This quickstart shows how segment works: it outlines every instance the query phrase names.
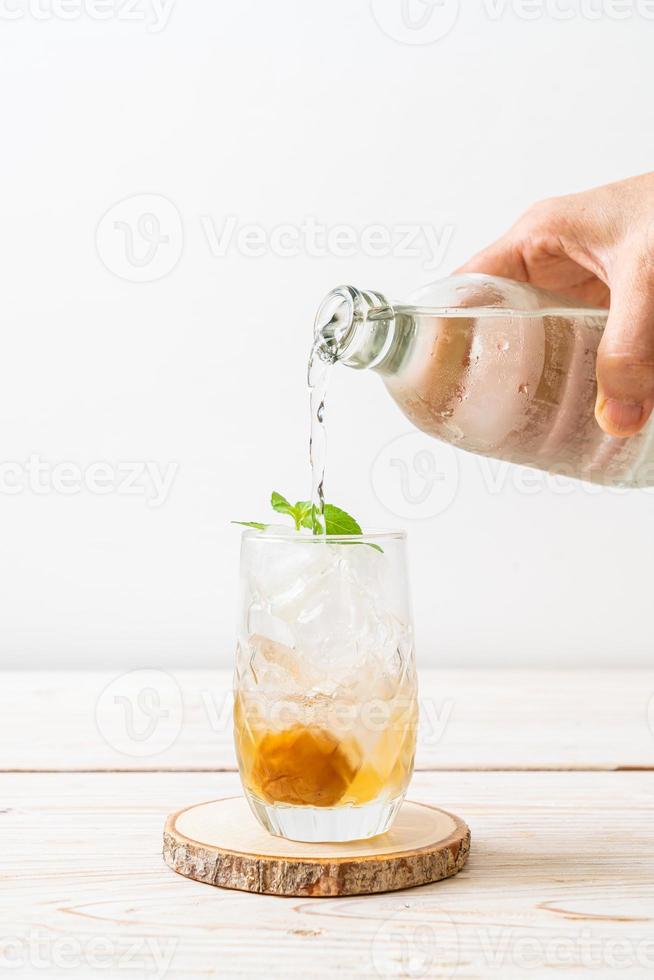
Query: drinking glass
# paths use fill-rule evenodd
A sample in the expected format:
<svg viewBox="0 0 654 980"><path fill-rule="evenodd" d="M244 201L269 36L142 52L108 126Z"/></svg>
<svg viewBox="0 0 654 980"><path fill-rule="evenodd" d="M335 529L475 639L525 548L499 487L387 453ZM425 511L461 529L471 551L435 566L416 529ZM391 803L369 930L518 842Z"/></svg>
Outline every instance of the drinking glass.
<svg viewBox="0 0 654 980"><path fill-rule="evenodd" d="M242 538L240 573L240 607L234 690L234 734L240 774L246 797L257 819L270 833L299 841L345 841L371 837L387 831L399 809L413 771L418 711L412 622L407 578L405 533L378 532L352 536L315 536L281 528L245 531Z"/></svg>

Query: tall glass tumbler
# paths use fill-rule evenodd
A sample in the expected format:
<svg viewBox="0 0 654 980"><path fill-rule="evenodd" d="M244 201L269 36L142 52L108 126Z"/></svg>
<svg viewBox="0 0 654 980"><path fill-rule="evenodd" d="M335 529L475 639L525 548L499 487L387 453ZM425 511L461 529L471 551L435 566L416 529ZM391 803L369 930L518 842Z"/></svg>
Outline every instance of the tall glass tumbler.
<svg viewBox="0 0 654 980"><path fill-rule="evenodd" d="M404 532L383 532L341 537L321 537L280 528L243 532L240 573L240 607L234 688L234 733L240 773L246 797L259 822L273 834L301 841L348 841L376 836L389 828L402 802L413 770L418 712L417 690Z"/></svg>

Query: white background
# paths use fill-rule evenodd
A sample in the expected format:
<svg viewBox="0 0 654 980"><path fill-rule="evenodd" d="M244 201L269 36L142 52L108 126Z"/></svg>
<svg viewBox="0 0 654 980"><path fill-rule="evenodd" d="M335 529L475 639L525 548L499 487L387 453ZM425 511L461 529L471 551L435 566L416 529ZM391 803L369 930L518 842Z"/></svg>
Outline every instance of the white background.
<svg viewBox="0 0 654 980"><path fill-rule="evenodd" d="M450 270L502 231L531 201L651 169L654 157L653 10L644 3L561 0L540 6L468 0L448 33L454 0L436 6L423 29L402 27L402 0L173 1L162 17L151 0L80 7L72 0L4 0L0 5L2 355L0 359L0 462L24 465L31 455L52 466L141 461L178 467L171 492L161 507L134 493L24 489L0 494L0 653L4 666L229 664L232 659L239 535L229 519L266 519L270 489L305 498L308 490L308 414L304 374L314 310L327 289L344 281L398 298ZM329 394L328 496L370 525L408 528L419 659L432 665L643 664L651 662L653 494L622 495L580 487L568 492L526 470L482 468L473 457L451 456L411 430L375 377L341 369ZM298 232L298 254L250 256L232 240L224 256L212 253L207 226L220 235L229 215L239 225L300 227L309 215L322 226L385 227L393 237L399 226L425 224L451 235L443 262L430 270L427 248L414 255L314 254ZM412 464L424 448L434 454L445 475L421 505L414 503L426 486ZM159 216L162 241L151 260L136 220L146 211ZM399 490L403 468L410 481L408 494ZM131 233L136 265L124 250ZM411 16L426 13L418 0Z"/></svg>

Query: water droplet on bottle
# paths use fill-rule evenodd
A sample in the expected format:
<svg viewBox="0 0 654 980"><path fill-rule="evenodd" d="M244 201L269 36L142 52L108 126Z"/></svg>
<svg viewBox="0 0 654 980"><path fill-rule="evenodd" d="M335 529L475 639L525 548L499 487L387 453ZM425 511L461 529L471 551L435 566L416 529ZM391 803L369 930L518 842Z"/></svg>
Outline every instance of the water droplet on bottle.
<svg viewBox="0 0 654 980"><path fill-rule="evenodd" d="M510 345L508 340L504 339L504 340L498 342L497 347L498 351L505 352L509 349Z"/></svg>
<svg viewBox="0 0 654 980"><path fill-rule="evenodd" d="M528 395L529 393L529 388L528 384L523 383L518 386L518 390L520 394Z"/></svg>

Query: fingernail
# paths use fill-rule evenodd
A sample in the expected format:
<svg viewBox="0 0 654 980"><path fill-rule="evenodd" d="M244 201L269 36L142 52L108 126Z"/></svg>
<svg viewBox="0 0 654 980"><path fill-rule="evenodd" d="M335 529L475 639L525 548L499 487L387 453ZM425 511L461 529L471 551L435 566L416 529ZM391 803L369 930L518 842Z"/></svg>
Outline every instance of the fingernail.
<svg viewBox="0 0 654 980"><path fill-rule="evenodd" d="M629 434L638 426L643 416L643 404L625 402L609 397L598 405L598 414L605 426L614 434Z"/></svg>

